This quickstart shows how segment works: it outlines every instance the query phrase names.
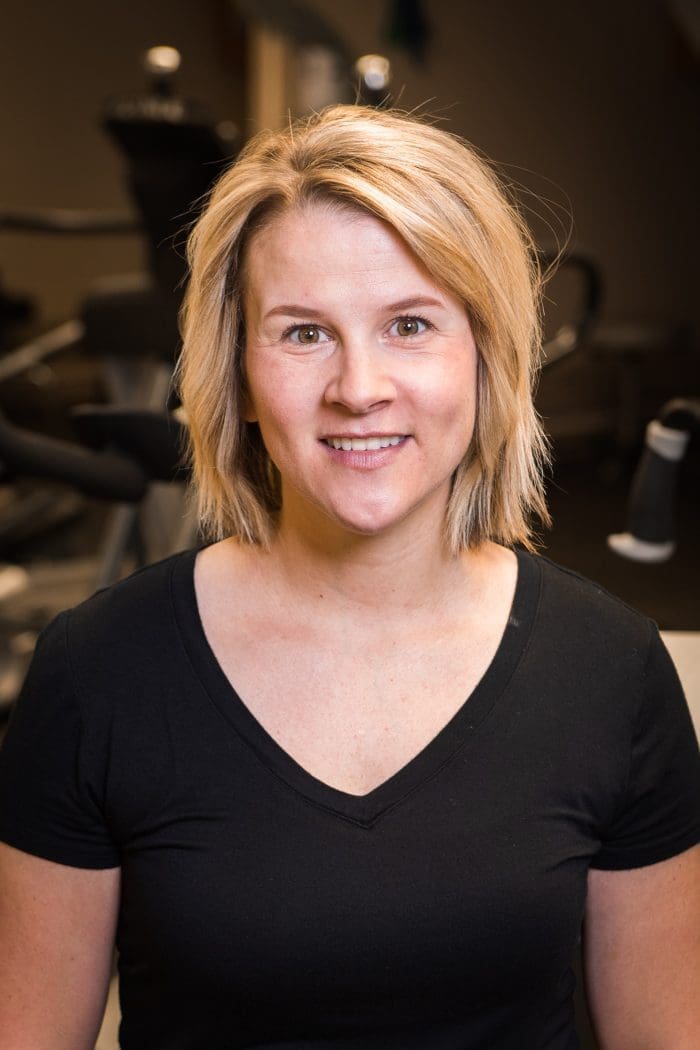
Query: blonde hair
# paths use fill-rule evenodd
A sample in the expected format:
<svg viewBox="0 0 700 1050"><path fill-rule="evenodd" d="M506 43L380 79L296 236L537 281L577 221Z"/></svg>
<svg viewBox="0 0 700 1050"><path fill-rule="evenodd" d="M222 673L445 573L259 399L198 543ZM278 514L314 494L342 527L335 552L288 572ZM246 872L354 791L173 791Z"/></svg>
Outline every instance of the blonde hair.
<svg viewBox="0 0 700 1050"><path fill-rule="evenodd" d="M447 542L454 553L487 540L532 547L530 517L534 512L547 524L541 468L547 457L546 442L531 399L540 350L540 275L531 234L494 173L472 147L454 135L401 112L339 105L278 131L256 135L217 184L189 240L190 281L183 308L183 349L178 369L180 392L189 423L191 463L203 530L217 539L233 533L252 543L269 544L280 504L280 479L264 448L257 425L243 419L245 389L242 299L246 242L252 232L280 213L314 200L333 201L377 216L395 229L437 282L465 303L479 353L476 421L471 445L454 475L445 524Z"/></svg>

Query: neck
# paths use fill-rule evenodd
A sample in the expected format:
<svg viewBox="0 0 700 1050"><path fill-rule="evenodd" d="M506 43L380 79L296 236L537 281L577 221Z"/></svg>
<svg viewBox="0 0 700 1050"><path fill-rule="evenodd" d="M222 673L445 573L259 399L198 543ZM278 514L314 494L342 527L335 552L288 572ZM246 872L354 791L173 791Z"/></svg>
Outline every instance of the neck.
<svg viewBox="0 0 700 1050"><path fill-rule="evenodd" d="M314 521L312 530L289 526L283 519L268 556L277 571L274 575L282 587L293 593L296 607L305 600L317 609L320 598L330 614L334 606L345 610L354 607L366 614L374 611L383 618L407 610L433 609L442 604L449 593L457 589L463 591L477 557L475 552L454 556L449 551L441 533L431 529L394 529L385 534L365 536L337 530Z"/></svg>

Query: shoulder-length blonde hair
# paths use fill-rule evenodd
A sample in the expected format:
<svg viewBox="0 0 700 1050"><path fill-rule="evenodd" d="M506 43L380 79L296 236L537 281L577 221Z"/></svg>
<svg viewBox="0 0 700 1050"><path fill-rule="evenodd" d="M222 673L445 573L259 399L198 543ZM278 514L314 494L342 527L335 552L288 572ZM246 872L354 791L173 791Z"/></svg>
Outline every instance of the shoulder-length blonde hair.
<svg viewBox="0 0 700 1050"><path fill-rule="evenodd" d="M531 548L530 514L548 522L540 468L546 459L546 442L531 399L541 340L539 308L540 276L531 235L493 172L468 144L443 130L399 112L340 105L279 131L256 135L217 184L189 240L190 281L183 308L183 349L178 369L180 392L189 423L191 460L202 528L212 538L235 534L252 543L267 544L273 535L280 504L280 479L263 446L257 424L245 422L244 329L242 302L246 242L252 232L283 211L315 200L332 201L370 213L395 229L437 282L465 303L478 350L478 386L475 428L472 442L454 477L445 523L447 541L453 553L490 539L509 545L520 543Z"/></svg>

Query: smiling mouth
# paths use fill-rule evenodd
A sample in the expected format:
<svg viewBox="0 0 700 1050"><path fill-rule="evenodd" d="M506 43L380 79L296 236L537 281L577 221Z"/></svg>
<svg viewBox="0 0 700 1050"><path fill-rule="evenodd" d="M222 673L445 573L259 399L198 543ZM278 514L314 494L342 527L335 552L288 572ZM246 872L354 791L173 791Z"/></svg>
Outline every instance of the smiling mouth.
<svg viewBox="0 0 700 1050"><path fill-rule="evenodd" d="M390 435L386 436L375 436L364 438L336 437L329 437L323 439L325 443L336 450L353 451L369 451L378 450L397 445L404 440L405 435Z"/></svg>

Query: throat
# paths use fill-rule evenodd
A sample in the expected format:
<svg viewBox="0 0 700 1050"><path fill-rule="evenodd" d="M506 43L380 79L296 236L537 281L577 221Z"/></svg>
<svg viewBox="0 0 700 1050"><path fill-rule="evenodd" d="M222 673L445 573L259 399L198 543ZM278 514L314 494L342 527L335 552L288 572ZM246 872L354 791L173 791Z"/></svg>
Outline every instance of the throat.
<svg viewBox="0 0 700 1050"><path fill-rule="evenodd" d="M291 493L285 492L275 537L265 557L271 574L289 589L289 598L296 607L307 598L313 602L319 594L352 605L381 608L387 613L411 606L421 606L433 599L439 604L441 594L455 587L461 590L471 573L472 553L454 555L448 550L442 526L447 495L439 499L420 516L415 515L397 522L389 528L369 534L347 528Z"/></svg>

